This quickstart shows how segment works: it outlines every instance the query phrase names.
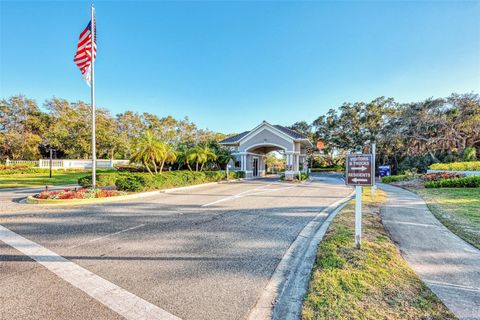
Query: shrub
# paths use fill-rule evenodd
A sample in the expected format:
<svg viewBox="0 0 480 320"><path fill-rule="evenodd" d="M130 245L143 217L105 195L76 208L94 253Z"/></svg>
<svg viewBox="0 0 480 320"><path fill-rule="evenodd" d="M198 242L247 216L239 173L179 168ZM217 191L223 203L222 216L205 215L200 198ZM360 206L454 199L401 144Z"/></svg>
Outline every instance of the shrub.
<svg viewBox="0 0 480 320"><path fill-rule="evenodd" d="M465 177L465 174L461 173L451 172L433 172L435 173L431 173L425 174L422 178L422 180L427 181L437 181L447 179L461 178Z"/></svg>
<svg viewBox="0 0 480 320"><path fill-rule="evenodd" d="M180 170L178 171L170 171L159 174L152 175L148 173L126 173L118 174L115 183L116 189L125 191L136 192L147 191L170 188L186 186L210 182L216 182L226 179L226 171L204 171L199 172L193 171ZM244 176L244 172L229 172L229 178L240 178Z"/></svg>
<svg viewBox="0 0 480 320"><path fill-rule="evenodd" d="M476 154L476 150L475 147L469 147L465 149L463 153L463 160L466 161L473 161L477 160Z"/></svg>
<svg viewBox="0 0 480 320"><path fill-rule="evenodd" d="M97 177L96 186L99 187L114 186L116 181L118 177L118 175L114 173L107 173L103 174L98 174ZM92 177L90 174L89 176L85 176L78 179L78 184L85 188L90 188L92 185Z"/></svg>
<svg viewBox="0 0 480 320"><path fill-rule="evenodd" d="M133 192L137 192L149 190L148 188L151 186L151 181L154 179L148 179L146 175L140 175L129 174L116 178L115 185L118 190ZM152 175L147 175L150 176Z"/></svg>
<svg viewBox="0 0 480 320"><path fill-rule="evenodd" d="M386 176L381 178L381 182L385 183L389 183L403 181L410 180L411 178L410 176L406 175L393 175L391 176Z"/></svg>
<svg viewBox="0 0 480 320"><path fill-rule="evenodd" d="M129 164L131 165L116 165L115 168L117 171L122 172L145 172L147 171L144 166L137 166L133 164Z"/></svg>
<svg viewBox="0 0 480 320"><path fill-rule="evenodd" d="M309 174L305 172L301 172L295 176L295 179L302 181L308 179L309 175Z"/></svg>
<svg viewBox="0 0 480 320"><path fill-rule="evenodd" d="M471 161L469 162L462 162L444 163L440 163L432 164L430 167L431 170L442 170L463 171L480 171L480 161Z"/></svg>
<svg viewBox="0 0 480 320"><path fill-rule="evenodd" d="M448 179L436 181L433 181L425 182L424 186L427 188L476 188L480 187L480 176L470 176L468 177L452 179Z"/></svg>

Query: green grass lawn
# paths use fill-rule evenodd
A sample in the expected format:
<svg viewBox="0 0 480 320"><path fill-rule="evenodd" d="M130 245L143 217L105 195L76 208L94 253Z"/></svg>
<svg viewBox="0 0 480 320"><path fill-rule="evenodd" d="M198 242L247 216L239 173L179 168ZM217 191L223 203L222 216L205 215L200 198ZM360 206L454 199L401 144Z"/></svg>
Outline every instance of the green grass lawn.
<svg viewBox="0 0 480 320"><path fill-rule="evenodd" d="M22 187L33 186L60 185L77 184L79 178L84 176L90 174L90 171L66 172L59 170L55 170L53 173L52 178L49 178L49 173L42 173L20 174L14 174L0 175L0 188Z"/></svg>
<svg viewBox="0 0 480 320"><path fill-rule="evenodd" d="M310 281L309 290L305 298L302 313L302 320L325 319L363 319L367 320L392 319L455 319L455 317L423 283L409 267L388 235L383 226L379 214L380 206L385 200L386 194L378 189L375 199L371 197L369 189L365 190L363 198L363 238L361 251L354 248L354 202L349 203L334 220L319 248L317 254L317 258Z"/></svg>
<svg viewBox="0 0 480 320"><path fill-rule="evenodd" d="M448 228L457 235L474 246L480 249L480 188L433 188L431 189L411 189L424 199L432 213Z"/></svg>

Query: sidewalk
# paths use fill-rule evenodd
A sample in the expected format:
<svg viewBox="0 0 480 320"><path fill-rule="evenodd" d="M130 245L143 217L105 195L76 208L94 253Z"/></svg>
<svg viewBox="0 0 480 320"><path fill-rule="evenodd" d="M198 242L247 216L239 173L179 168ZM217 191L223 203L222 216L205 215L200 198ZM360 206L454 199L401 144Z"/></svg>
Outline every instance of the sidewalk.
<svg viewBox="0 0 480 320"><path fill-rule="evenodd" d="M382 209L382 221L410 266L424 282L444 303L459 319L480 320L480 251L462 240L447 229L433 216L422 199L415 194L403 189L384 184L379 184L380 188L388 193L388 201Z"/></svg>

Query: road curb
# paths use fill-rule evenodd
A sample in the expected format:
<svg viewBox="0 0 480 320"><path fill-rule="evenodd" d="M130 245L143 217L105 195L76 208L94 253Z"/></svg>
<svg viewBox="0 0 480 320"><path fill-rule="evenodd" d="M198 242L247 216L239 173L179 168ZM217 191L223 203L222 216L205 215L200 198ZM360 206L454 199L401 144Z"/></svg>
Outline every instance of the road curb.
<svg viewBox="0 0 480 320"><path fill-rule="evenodd" d="M354 190L350 195L332 204L321 212L305 226L287 250L279 263L260 297L248 316L247 320L288 319L298 319L300 314L304 296L307 290L310 276L316 256L317 248L331 223L340 210L354 197ZM327 218L322 222L321 221L327 214Z"/></svg>

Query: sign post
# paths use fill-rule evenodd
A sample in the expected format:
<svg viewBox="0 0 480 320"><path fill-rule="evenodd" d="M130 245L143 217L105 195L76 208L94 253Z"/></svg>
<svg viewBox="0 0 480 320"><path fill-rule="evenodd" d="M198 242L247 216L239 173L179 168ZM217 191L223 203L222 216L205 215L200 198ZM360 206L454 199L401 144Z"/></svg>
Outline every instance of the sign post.
<svg viewBox="0 0 480 320"><path fill-rule="evenodd" d="M355 200L355 244L357 248L360 248L361 244L362 202L362 186L372 186L374 179L374 173L373 154L364 154L358 153L356 154L351 154L347 155L346 164L346 184L349 185L355 186L356 191Z"/></svg>

